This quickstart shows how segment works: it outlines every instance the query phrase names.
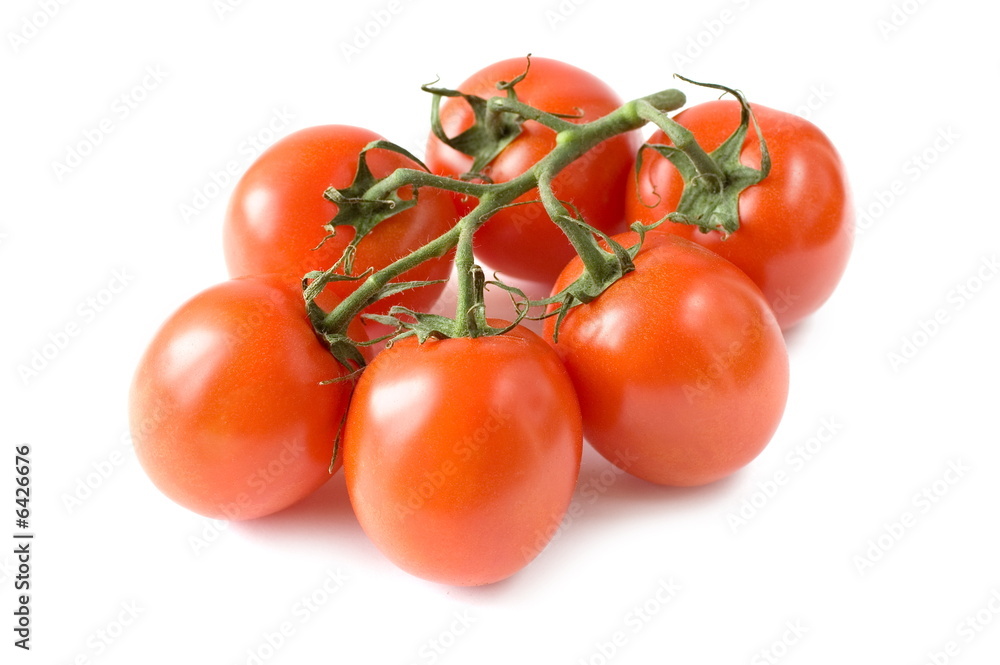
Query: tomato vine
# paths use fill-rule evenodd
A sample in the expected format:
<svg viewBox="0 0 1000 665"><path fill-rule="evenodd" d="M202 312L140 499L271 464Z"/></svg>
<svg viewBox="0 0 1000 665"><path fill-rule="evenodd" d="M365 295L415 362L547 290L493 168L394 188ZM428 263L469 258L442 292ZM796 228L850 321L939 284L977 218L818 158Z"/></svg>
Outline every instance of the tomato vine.
<svg viewBox="0 0 1000 665"><path fill-rule="evenodd" d="M370 317L384 323L395 323L402 331L398 336L472 337L501 332L485 324L485 314L480 312L483 285L472 249L473 235L496 211L516 204L515 199L537 187L546 210L568 238L586 266L585 274L562 295L576 302L589 302L631 268L631 253L619 246L606 250L597 241L609 239L567 208L553 193L552 181L562 170L603 141L620 134L638 129L650 121L659 125L667 122L666 113L682 107L686 100L684 93L672 88L628 102L614 112L587 123L575 124L509 97L495 97L484 102L487 110L538 122L557 132L555 149L521 175L505 183L476 182L437 175L418 169L399 169L360 192L354 187L346 190L328 189L325 195L339 205L338 215L328 224L332 229L343 222L363 231L357 220L366 218L376 208L383 216L399 202L398 191L404 188L432 187L473 197L479 202L453 228L379 271L357 277L361 282L356 289L331 311L316 315L315 297L329 281L346 278L342 273L343 260L323 272L308 273L306 294L318 332L327 340L337 358L357 361L358 355L348 349L352 342L343 334L348 324L370 304L391 293L424 284L389 282L422 262L454 250L459 287L455 317L449 325L443 317L431 317L396 306L386 316ZM381 142L365 148L404 149ZM367 179L371 175L359 169L359 175ZM435 97L446 93L430 88ZM416 318L412 323L401 317Z"/></svg>

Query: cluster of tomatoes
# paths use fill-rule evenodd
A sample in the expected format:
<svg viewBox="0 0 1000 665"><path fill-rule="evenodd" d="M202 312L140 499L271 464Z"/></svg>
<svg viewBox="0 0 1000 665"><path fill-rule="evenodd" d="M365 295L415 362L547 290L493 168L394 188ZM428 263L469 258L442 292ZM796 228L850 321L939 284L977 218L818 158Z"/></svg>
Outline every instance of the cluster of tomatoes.
<svg viewBox="0 0 1000 665"><path fill-rule="evenodd" d="M323 193L345 189L358 179L360 153L381 137L365 129L338 125L310 127L289 135L262 154L235 185L225 219L225 257L231 278L194 296L164 323L138 365L130 396L130 417L138 458L156 487L190 511L235 521L276 513L310 494L343 465L351 504L366 534L398 566L423 578L458 586L494 583L527 566L558 530L575 491L584 439L613 464L652 483L687 486L709 483L733 473L757 456L778 428L788 392L788 358L782 332L818 308L836 287L850 254L852 213L842 164L831 142L809 121L760 106L751 107L767 150L751 133L737 144L735 154L746 167L770 157L770 173L738 195L739 228L731 234L668 220L643 233L627 230L635 221L651 225L677 210L690 175L669 159L669 150L645 146L638 130L617 134L567 165L551 182L552 193L592 228L605 247L616 244L631 251L631 265L595 299L549 301L543 334L491 319L487 335L402 335L380 351L362 344L363 368L345 366L318 332L316 314L336 309L364 280L330 279L308 308L303 297L303 276L338 265L349 245L355 276L376 273L446 233L480 202L460 188L406 187L397 194L409 205L379 222L354 246L354 227L331 226L339 205ZM403 167L467 182L508 183L533 167L560 144L557 131L531 119L518 122L518 132L497 153L481 160L442 138L459 136L482 118L468 98L497 96L497 83L515 81L516 101L579 125L606 116L623 106L613 89L583 70L549 59L494 63L461 85L436 112L424 165L399 150L367 149L365 167L376 182ZM585 264L540 201L537 188L489 214L475 226L474 255L501 274L545 284L556 296L585 277ZM453 253L440 253L393 277L420 285L365 304L342 333L363 344L370 330L361 315L431 311L452 269ZM741 99L698 104L673 116L709 155L719 157L747 110ZM662 130L646 144L671 145Z"/></svg>

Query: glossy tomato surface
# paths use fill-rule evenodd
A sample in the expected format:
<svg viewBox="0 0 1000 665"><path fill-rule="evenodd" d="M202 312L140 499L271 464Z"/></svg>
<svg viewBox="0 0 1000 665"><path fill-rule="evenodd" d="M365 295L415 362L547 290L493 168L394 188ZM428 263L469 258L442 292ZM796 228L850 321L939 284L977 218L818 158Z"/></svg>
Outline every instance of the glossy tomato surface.
<svg viewBox="0 0 1000 665"><path fill-rule="evenodd" d="M773 164L769 175L760 183L744 190L739 199L740 228L725 241L717 231L705 234L693 226L667 222L656 229L694 240L740 267L760 287L783 329L790 328L820 307L833 292L846 267L851 250L854 215L848 183L843 164L833 144L815 125L798 116L758 105L751 105L767 144ZM645 150L639 176L629 180L628 216L631 221L652 222L675 210L683 188L683 180L672 164L653 150ZM718 100L694 106L679 113L674 119L692 131L699 144L707 151L715 150L739 124L740 106L735 100ZM760 150L755 133L749 130L741 156L741 163L756 168L760 163ZM664 134L658 130L648 142L670 144Z"/></svg>
<svg viewBox="0 0 1000 665"><path fill-rule="evenodd" d="M476 234L476 254L492 268L512 277L551 284L574 252L567 239L547 215L540 203L531 203L500 210ZM640 138L636 131L604 141L561 172L554 181L554 191L558 198L573 205L588 223L610 234L624 229L624 201L626 182ZM531 57L529 74L514 87L519 100L549 113L573 116L567 119L576 123L593 121L617 109L623 102L608 85L588 72L556 60ZM492 182L506 182L523 173L545 156L556 146L555 132L533 121L526 121L519 136L485 168L484 173ZM497 81L511 81L525 70L526 58L514 58L492 64L473 75L457 88L462 92L486 98L506 95L496 90ZM436 173L456 177L466 174L472 166L472 158L449 147L432 135L427 146L427 165ZM448 98L441 103L441 122L447 136L456 136L472 125L474 118L470 106L463 98ZM456 195L459 214L465 215L476 203L476 199ZM538 201L537 189L517 199L521 201Z"/></svg>
<svg viewBox="0 0 1000 665"><path fill-rule="evenodd" d="M571 310L563 321L554 347L570 374L579 397L586 439L608 460L635 476L663 485L686 486L706 484L729 475L755 458L773 436L783 412L788 390L788 358L780 328L757 287L734 265L700 246L671 234L650 235L635 259L635 268L594 300ZM582 271L578 258L569 264L557 283L557 290L571 283ZM637 237L630 232L616 238L628 247ZM555 317L546 320L545 336L551 341Z"/></svg>
<svg viewBox="0 0 1000 665"><path fill-rule="evenodd" d="M322 196L328 187L345 188L351 185L356 175L359 153L369 142L383 138L367 129L341 125L325 125L302 129L278 141L259 156L237 183L229 202L224 225L225 258L231 277L279 272L301 276L312 270L324 270L335 264L354 235L353 227L339 226L334 237L323 240L328 233L323 227L336 216L339 207ZM446 231L456 221L452 198L444 191L426 188L418 192L418 205L384 220L358 245L353 274L360 274L369 267L381 269ZM366 311L383 313L395 303L421 311L429 310L443 289L443 285L434 285L404 292L375 304ZM368 152L368 166L376 177L385 177L398 168L420 168L414 161L389 150L376 149ZM398 278L403 281L448 279L451 262L450 254L419 265ZM316 302L328 309L356 287L352 281L342 281L329 284ZM411 189L400 193L405 199L412 196Z"/></svg>
<svg viewBox="0 0 1000 665"><path fill-rule="evenodd" d="M157 332L139 364L130 391L130 426L138 460L155 485L167 496L184 507L208 517L242 520L274 513L305 497L329 478L336 436L347 408L351 383L344 381L321 385L346 373L317 338L306 315L297 277L268 275L234 279L206 289L182 305ZM363 330L357 322L349 333L363 340Z"/></svg>
<svg viewBox="0 0 1000 665"><path fill-rule="evenodd" d="M569 379L555 354L539 336L520 327L501 336L427 341L421 345L411 337L380 353L359 380L345 427L345 471L350 500L365 532L391 561L410 573L429 580L454 585L481 585L504 579L527 565L545 546L555 532L571 500L580 465L582 438L579 408Z"/></svg>

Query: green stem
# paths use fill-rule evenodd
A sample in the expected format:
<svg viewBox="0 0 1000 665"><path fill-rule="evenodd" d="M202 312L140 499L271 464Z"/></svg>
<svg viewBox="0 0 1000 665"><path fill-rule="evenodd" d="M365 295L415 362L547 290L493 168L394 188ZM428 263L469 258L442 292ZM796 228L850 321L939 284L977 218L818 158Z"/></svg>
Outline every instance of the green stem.
<svg viewBox="0 0 1000 665"><path fill-rule="evenodd" d="M651 105L645 104L640 104L637 109L639 116L648 121L652 122L666 134L676 148L682 151L689 158L699 175L713 179L718 183L720 188L725 182L725 175L714 159L699 145L690 131Z"/></svg>
<svg viewBox="0 0 1000 665"><path fill-rule="evenodd" d="M578 124L568 123L557 135L557 146L522 175L503 183L489 184L465 182L412 169L399 169L365 193L364 199L380 200L395 190L408 186L429 186L478 197L480 203L451 229L410 254L372 274L323 319L322 327L326 333L345 333L350 321L377 298L380 290L393 279L429 259L443 256L459 244L456 261L460 278L466 270L471 274L472 235L495 212L541 184L551 193L551 183L565 167L605 140L642 127L650 118L644 116L654 110L659 113L679 109L685 102L685 95L679 90L667 90L627 103L610 114L588 123ZM571 223L560 225L580 252L589 255L588 242L597 251L597 241L583 229ZM475 301L467 284L459 288L458 316L465 321ZM562 204L556 200L560 214L566 214ZM597 270L598 261L591 260Z"/></svg>
<svg viewBox="0 0 1000 665"><path fill-rule="evenodd" d="M488 111L499 113L506 112L515 113L526 119L535 121L557 132L577 127L579 126L552 114L542 111L515 99L500 97L492 97L488 103Z"/></svg>
<svg viewBox="0 0 1000 665"><path fill-rule="evenodd" d="M538 183L538 188L541 200L550 218L565 234L581 259L586 271L597 281L604 281L610 277L611 267L607 261L608 255L595 244L593 235L586 227L575 222L573 218L569 217L565 207L554 194L551 181L546 177L541 177Z"/></svg>
<svg viewBox="0 0 1000 665"><path fill-rule="evenodd" d="M443 256L454 247L458 241L461 229L459 224L408 255L403 257L371 275L323 319L322 328L325 332L345 334L350 323L362 310L373 302L379 290L396 277L428 260Z"/></svg>
<svg viewBox="0 0 1000 665"><path fill-rule="evenodd" d="M475 262L473 250L473 233L474 229L472 223L458 224L460 229L455 256L455 264L458 283L455 321L457 334L463 337L478 337L480 332L474 309L479 297L473 273Z"/></svg>
<svg viewBox="0 0 1000 665"><path fill-rule="evenodd" d="M480 199L490 190L491 185L460 180L415 169L400 168L373 186L365 194L364 198L368 200L380 200L385 198L393 192L406 186L421 187L430 187L471 196Z"/></svg>

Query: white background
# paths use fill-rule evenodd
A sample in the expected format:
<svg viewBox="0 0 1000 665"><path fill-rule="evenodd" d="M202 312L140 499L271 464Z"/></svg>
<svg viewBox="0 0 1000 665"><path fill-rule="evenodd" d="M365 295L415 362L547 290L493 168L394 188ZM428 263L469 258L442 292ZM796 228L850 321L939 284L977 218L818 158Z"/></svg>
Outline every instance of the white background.
<svg viewBox="0 0 1000 665"><path fill-rule="evenodd" d="M641 3L613 0L490 3L365 0L350 3L252 0L163 2L7 0L0 15L3 105L0 216L2 444L0 470L1 660L6 663L248 663L371 662L538 663L996 663L1000 657L1000 459L996 424L1000 222L996 207L997 9L996 3L845 0L831 4L787 0ZM849 171L861 228L845 279L825 308L788 335L793 383L785 417L768 450L737 476L706 488L673 491L609 473L606 461L586 452L577 501L582 512L532 565L505 582L475 590L438 586L397 571L367 540L353 517L340 475L313 497L281 514L242 525L209 522L173 504L154 489L135 460L127 438L126 395L134 366L155 329L183 300L225 277L220 224L231 183L213 186L213 174L286 133L314 124L357 123L420 152L430 103L418 86L436 79L453 86L489 62L530 53L566 60L603 77L627 99L675 85L672 72L738 86L755 102L808 115L839 145ZM32 445L32 651L13 648L14 446ZM96 143L69 173L56 173L69 151ZM181 207L198 203L205 209L185 220ZM52 356L28 375L35 352ZM692 103L712 96L687 87Z"/></svg>

